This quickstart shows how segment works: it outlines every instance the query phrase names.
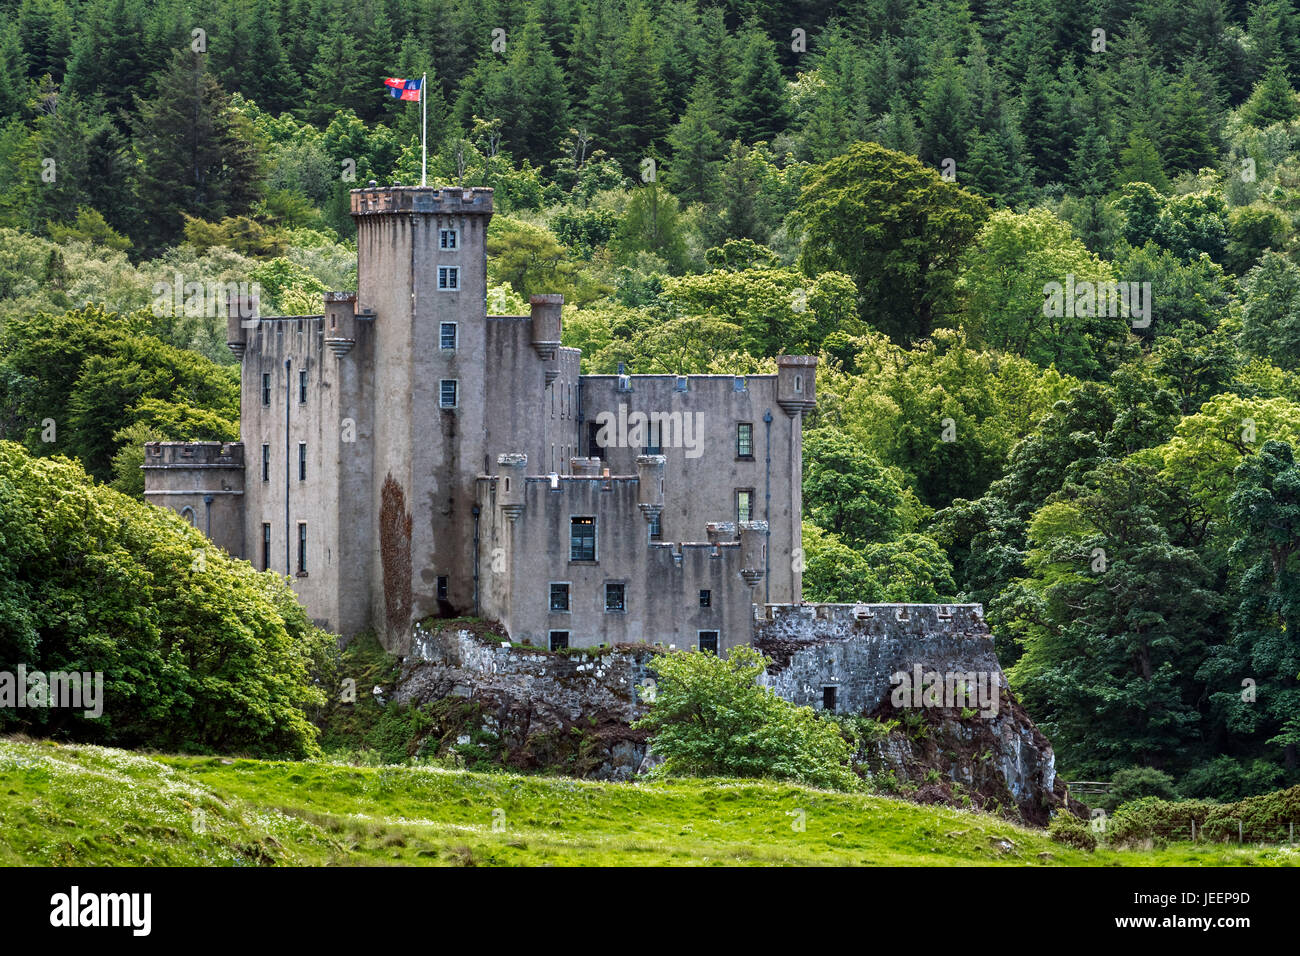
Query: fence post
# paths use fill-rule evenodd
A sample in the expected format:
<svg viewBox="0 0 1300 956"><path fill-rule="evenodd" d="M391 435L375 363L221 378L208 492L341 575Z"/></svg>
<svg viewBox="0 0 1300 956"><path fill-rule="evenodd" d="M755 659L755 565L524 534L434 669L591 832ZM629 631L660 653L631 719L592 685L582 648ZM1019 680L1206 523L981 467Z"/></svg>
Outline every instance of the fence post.
<svg viewBox="0 0 1300 956"><path fill-rule="evenodd" d="M1239 844L1244 843L1243 826L1243 821L1239 820Z"/></svg>
<svg viewBox="0 0 1300 956"><path fill-rule="evenodd" d="M1192 819L1191 824L1191 841L1194 843L1196 840L1196 826L1195 821L1196 820Z"/></svg>

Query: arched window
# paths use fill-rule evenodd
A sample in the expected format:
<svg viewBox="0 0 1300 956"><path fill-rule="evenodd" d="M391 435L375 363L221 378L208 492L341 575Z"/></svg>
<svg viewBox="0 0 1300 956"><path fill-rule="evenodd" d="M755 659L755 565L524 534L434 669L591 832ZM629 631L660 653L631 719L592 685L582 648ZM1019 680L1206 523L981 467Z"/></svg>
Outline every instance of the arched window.
<svg viewBox="0 0 1300 956"><path fill-rule="evenodd" d="M794 381L794 390L797 394L802 392L802 375L796 375Z"/></svg>
<svg viewBox="0 0 1300 956"><path fill-rule="evenodd" d="M192 507L186 506L180 513L182 517L192 526L196 526L196 512Z"/></svg>

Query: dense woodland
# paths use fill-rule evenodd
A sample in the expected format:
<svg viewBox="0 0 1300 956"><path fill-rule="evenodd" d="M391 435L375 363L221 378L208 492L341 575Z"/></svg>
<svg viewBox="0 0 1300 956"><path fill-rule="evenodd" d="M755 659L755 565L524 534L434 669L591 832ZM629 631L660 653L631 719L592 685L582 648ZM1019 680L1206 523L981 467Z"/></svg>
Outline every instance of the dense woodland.
<svg viewBox="0 0 1300 956"><path fill-rule="evenodd" d="M1013 686L1073 776L1104 776L1132 766L1166 771L1183 795L1227 799L1296 782L1300 734L1300 386L1300 14L1290 1L869 0L852 3L397 0L0 0L0 434L33 456L72 455L96 481L138 497L143 440L237 438L238 376L212 303L172 302L172 282L259 282L264 314L319 312L318 294L356 282L347 190L367 183L419 182L419 105L387 97L382 78L427 75L431 182L495 188L498 212L490 228L490 311L518 314L530 293L564 292L566 343L584 348L586 371L763 373L780 353L819 353L819 408L806 425L805 597L810 600L983 601ZM129 587L128 549L73 614L31 582L0 578L0 657L6 662L53 634L132 626L105 581ZM1151 313L1091 307L1085 297L1045 309L1048 285L1149 283ZM0 504L0 570L37 524ZM54 479L31 463L0 470L0 500ZM148 624L162 642L178 615ZM72 600L78 577L62 577L62 601Z"/></svg>

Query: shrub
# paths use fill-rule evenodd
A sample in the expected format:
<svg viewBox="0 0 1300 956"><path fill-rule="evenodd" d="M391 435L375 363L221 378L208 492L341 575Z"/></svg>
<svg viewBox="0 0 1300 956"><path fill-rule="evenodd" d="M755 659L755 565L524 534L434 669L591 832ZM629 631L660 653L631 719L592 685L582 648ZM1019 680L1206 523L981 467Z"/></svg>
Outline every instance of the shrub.
<svg viewBox="0 0 1300 956"><path fill-rule="evenodd" d="M1109 821L1106 834L1108 842L1118 845L1149 839L1187 840L1191 838L1191 825L1195 822L1198 839L1236 841L1239 837L1248 842L1280 842L1289 839L1291 823L1300 823L1300 785L1287 789L1252 797L1228 804L1215 804L1202 801L1169 802L1148 796L1121 806Z"/></svg>
<svg viewBox="0 0 1300 956"><path fill-rule="evenodd" d="M1113 813L1119 806L1144 797L1155 797L1165 800L1175 800L1176 796L1173 780L1168 774L1154 768L1146 767L1131 767L1115 772L1111 778L1109 791L1103 799L1095 801L1095 805L1104 809L1109 813Z"/></svg>
<svg viewBox="0 0 1300 956"><path fill-rule="evenodd" d="M1150 839L1178 840L1190 838L1193 821L1199 833L1213 805L1199 801L1171 802L1148 796L1120 806L1107 822L1105 834L1107 842L1116 845L1132 844Z"/></svg>
<svg viewBox="0 0 1300 956"><path fill-rule="evenodd" d="M1048 827L1050 838L1055 842L1089 852L1096 850L1097 840L1088 825L1066 810L1059 810L1052 819Z"/></svg>
<svg viewBox="0 0 1300 956"><path fill-rule="evenodd" d="M133 500L91 481L77 464L61 457L34 459L15 443L0 441L0 669L103 673L102 716L86 717L81 709L0 708L0 732L20 732L121 746L300 758L317 753L316 734L304 711L325 701L309 676L324 666L333 640L310 623L285 579L229 557L178 515Z"/></svg>
<svg viewBox="0 0 1300 956"><path fill-rule="evenodd" d="M858 779L850 768L850 747L835 723L819 720L812 709L791 704L755 682L769 661L750 647L734 647L725 660L709 653L671 653L658 656L651 665L658 677L656 700L648 715L632 726L650 730L654 752L665 758L657 773L674 776L772 777L831 789L858 790Z"/></svg>

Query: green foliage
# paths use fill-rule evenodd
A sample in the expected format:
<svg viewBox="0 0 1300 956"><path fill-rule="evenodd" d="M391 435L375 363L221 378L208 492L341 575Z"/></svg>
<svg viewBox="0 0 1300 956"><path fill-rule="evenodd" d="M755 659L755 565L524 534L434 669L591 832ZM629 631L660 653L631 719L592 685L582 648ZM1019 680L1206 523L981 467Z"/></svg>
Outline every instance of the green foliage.
<svg viewBox="0 0 1300 956"><path fill-rule="evenodd" d="M1054 842L1092 853L1097 848L1097 839L1086 824L1066 810L1059 810L1053 817L1048 828L1049 835Z"/></svg>
<svg viewBox="0 0 1300 956"><path fill-rule="evenodd" d="M658 772L670 776L770 777L833 789L857 790L857 779L848 766L849 746L835 726L819 720L812 709L794 706L755 682L768 662L757 651L741 646L730 649L726 658L700 653L662 654L651 665L658 678L656 700L648 715L633 726L650 731L653 751L665 759Z"/></svg>
<svg viewBox="0 0 1300 956"><path fill-rule="evenodd" d="M190 351L175 348L147 333L149 317L138 314L124 316L92 308L57 315L39 314L21 321L11 321L0 336L0 422L5 422L5 434L21 438L31 454L69 454L80 458L87 471L101 480L109 480L117 447L116 433L138 420L192 439L235 440L239 398L236 370L217 366Z"/></svg>
<svg viewBox="0 0 1300 956"><path fill-rule="evenodd" d="M324 657L332 639L312 626L285 581L227 556L177 515L139 503L91 482L80 468L65 459L33 459L14 443L2 442L0 454L0 668L13 673L20 663L32 670L103 673L103 714L96 719L74 710L0 709L0 725L7 731L146 747L304 757L316 753L316 734L304 711L322 702L321 692L310 684L310 674Z"/></svg>
<svg viewBox="0 0 1300 956"><path fill-rule="evenodd" d="M800 262L805 271L839 270L851 276L860 294L859 312L862 320L888 333L895 341L906 342L925 337L936 327L949 323L951 292L957 277L959 259L989 213L985 201L944 180L912 158L871 143L856 143L843 155L816 169L807 179L800 197L800 216L806 233Z"/></svg>
<svg viewBox="0 0 1300 956"><path fill-rule="evenodd" d="M1120 806L1137 800L1144 797L1154 797L1164 800L1176 799L1174 780L1170 775L1152 767L1138 766L1125 768L1114 772L1110 777L1109 788L1103 799L1090 801L1090 805L1103 808L1107 813L1112 813Z"/></svg>

